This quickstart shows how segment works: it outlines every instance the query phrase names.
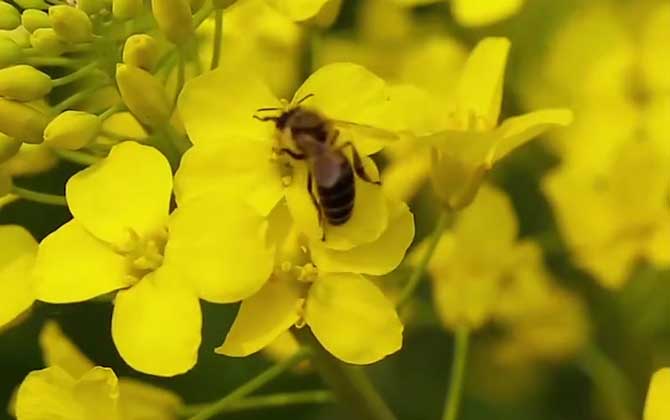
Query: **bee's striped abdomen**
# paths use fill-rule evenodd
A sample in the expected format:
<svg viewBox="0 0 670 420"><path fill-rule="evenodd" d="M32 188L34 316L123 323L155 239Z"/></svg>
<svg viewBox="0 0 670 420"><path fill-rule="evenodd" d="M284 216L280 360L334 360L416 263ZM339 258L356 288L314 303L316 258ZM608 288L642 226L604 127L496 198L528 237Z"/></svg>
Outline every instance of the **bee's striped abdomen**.
<svg viewBox="0 0 670 420"><path fill-rule="evenodd" d="M341 167L341 172L335 184L331 187L318 186L318 190L320 205L323 210L325 218L330 225L342 225L350 219L353 210L355 195L355 182L352 167L348 161L344 160Z"/></svg>

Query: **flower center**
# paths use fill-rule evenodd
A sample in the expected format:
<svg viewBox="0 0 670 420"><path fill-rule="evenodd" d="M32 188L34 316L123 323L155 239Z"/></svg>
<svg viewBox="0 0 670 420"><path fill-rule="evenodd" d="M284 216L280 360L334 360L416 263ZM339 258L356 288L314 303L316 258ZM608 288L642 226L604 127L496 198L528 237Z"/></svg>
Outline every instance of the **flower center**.
<svg viewBox="0 0 670 420"><path fill-rule="evenodd" d="M154 235L142 237L132 230L130 232L130 239L127 245L121 253L125 256L128 266L130 274L135 278L140 279L150 272L154 271L161 266L163 262L165 246L167 242L167 232L163 230Z"/></svg>

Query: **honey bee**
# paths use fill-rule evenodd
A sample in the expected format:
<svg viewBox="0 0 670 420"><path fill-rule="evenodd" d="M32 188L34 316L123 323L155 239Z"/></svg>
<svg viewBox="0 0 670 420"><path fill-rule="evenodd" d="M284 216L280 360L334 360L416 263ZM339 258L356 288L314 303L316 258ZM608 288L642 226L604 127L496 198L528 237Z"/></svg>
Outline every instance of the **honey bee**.
<svg viewBox="0 0 670 420"><path fill-rule="evenodd" d="M272 121L284 139L290 139L297 150L289 147L276 148L276 152L282 155L288 155L293 159L306 161L309 169L306 186L312 201L318 212L319 222L323 229L324 221L333 226L343 225L350 219L353 211L355 198L355 184L354 173L365 182L381 186L381 181L372 179L366 172L360 155L353 143L349 141L337 145L340 132L336 126L356 126L362 129L372 129L374 128L331 119L314 110L300 105L314 94L310 94L301 99L297 104L285 110L278 108L261 108L256 112L281 111L278 116L252 116L261 121ZM343 151L347 148L351 149L352 161L351 163ZM325 240L325 230L321 240Z"/></svg>

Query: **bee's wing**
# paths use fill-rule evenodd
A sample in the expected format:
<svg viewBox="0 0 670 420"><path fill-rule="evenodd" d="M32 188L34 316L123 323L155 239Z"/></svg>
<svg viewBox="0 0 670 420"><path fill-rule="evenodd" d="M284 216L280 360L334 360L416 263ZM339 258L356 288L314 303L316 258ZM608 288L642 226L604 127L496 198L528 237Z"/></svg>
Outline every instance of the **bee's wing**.
<svg viewBox="0 0 670 420"><path fill-rule="evenodd" d="M340 141L352 141L356 146L359 152L364 155L370 155L380 150L387 145L400 139L401 136L397 133L392 131L368 125L356 123L350 121L336 120L332 120L334 126L350 138L340 139Z"/></svg>

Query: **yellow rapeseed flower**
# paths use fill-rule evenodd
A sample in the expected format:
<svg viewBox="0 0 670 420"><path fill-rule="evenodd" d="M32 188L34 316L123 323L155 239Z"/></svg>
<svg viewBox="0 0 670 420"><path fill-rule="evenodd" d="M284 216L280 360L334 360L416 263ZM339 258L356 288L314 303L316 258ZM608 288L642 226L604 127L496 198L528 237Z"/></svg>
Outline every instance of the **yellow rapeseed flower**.
<svg viewBox="0 0 670 420"><path fill-rule="evenodd" d="M253 117L260 108L277 107L276 114L308 97L301 106L318 111L330 119L352 122L366 126L337 127L341 131L338 142L352 141L362 155L367 172L375 179L376 168L371 160L365 156L380 150L393 134L364 127L405 128L401 119L386 111L394 101L390 100L391 90L383 81L360 66L347 63L338 63L323 67L310 76L296 92L290 105L286 105L279 101L260 80L239 70L219 69L189 81L179 99L179 110L190 138L194 145L184 156L175 180L175 190L178 203L184 203L203 194L211 194L241 196L261 214L267 215L284 196L298 229L312 240L319 242L324 235L318 221L318 213L307 191L307 165L302 161L290 162L290 166L276 155L275 148L291 146L280 140L274 123L259 121ZM380 187L356 178L356 202L350 221L340 226L327 226L325 245L330 248L344 250L377 240L389 225L390 203Z"/></svg>
<svg viewBox="0 0 670 420"><path fill-rule="evenodd" d="M506 38L486 38L477 45L466 62L460 82L456 106L448 117L448 129L417 140L433 144L432 155L433 162L432 177L435 192L441 199L444 206L450 209L461 209L471 203L484 177L498 161L515 149L552 128L571 124L573 114L567 109L546 109L499 121L502 98L505 67L510 44Z"/></svg>
<svg viewBox="0 0 670 420"><path fill-rule="evenodd" d="M283 237L287 238L279 248L275 272L265 286L255 295L243 301L235 321L218 353L231 356L246 356L269 346L292 326L308 326L324 347L336 357L348 363L361 364L373 363L401 348L403 327L398 318L393 304L372 281L362 274L382 275L389 272L399 265L414 235L412 216L405 205L398 205L395 211L391 227L375 242L346 251L332 251L314 243L308 248L293 226ZM292 224L287 210L277 209L271 217L281 219L270 222L274 226L284 226Z"/></svg>
<svg viewBox="0 0 670 420"><path fill-rule="evenodd" d="M47 418L57 420L87 420L93 418L107 420L139 420L143 419L172 420L177 418L177 410L181 404L180 398L169 391L129 378L118 378L111 369L96 366L63 334L58 325L52 322L47 322L40 333L40 342L46 369L31 372L19 387L14 408L17 420L42 420Z"/></svg>
<svg viewBox="0 0 670 420"><path fill-rule="evenodd" d="M524 5L525 0L450 0L452 13L456 21L462 25L468 27L472 27L488 25L510 17L518 13ZM413 6L429 4L438 2L443 0L391 0L396 3L405 6Z"/></svg>
<svg viewBox="0 0 670 420"><path fill-rule="evenodd" d="M2 247L0 254L0 329L30 307L34 301L33 284L31 273L37 251L37 243L30 233L20 226L12 225L0 225L0 243Z"/></svg>
<svg viewBox="0 0 670 420"><path fill-rule="evenodd" d="M264 263L272 255L266 248L264 233L267 222L240 203L217 200L196 201L169 214L173 178L167 160L155 149L132 142L124 142L114 147L107 158L73 176L67 183L66 198L74 218L41 242L36 263L36 295L39 300L56 303L82 301L117 290L112 325L112 335L121 356L135 369L156 375L169 376L185 372L195 364L200 341L201 317L198 297L217 302L234 302L252 295L263 285L272 268L271 261Z"/></svg>

